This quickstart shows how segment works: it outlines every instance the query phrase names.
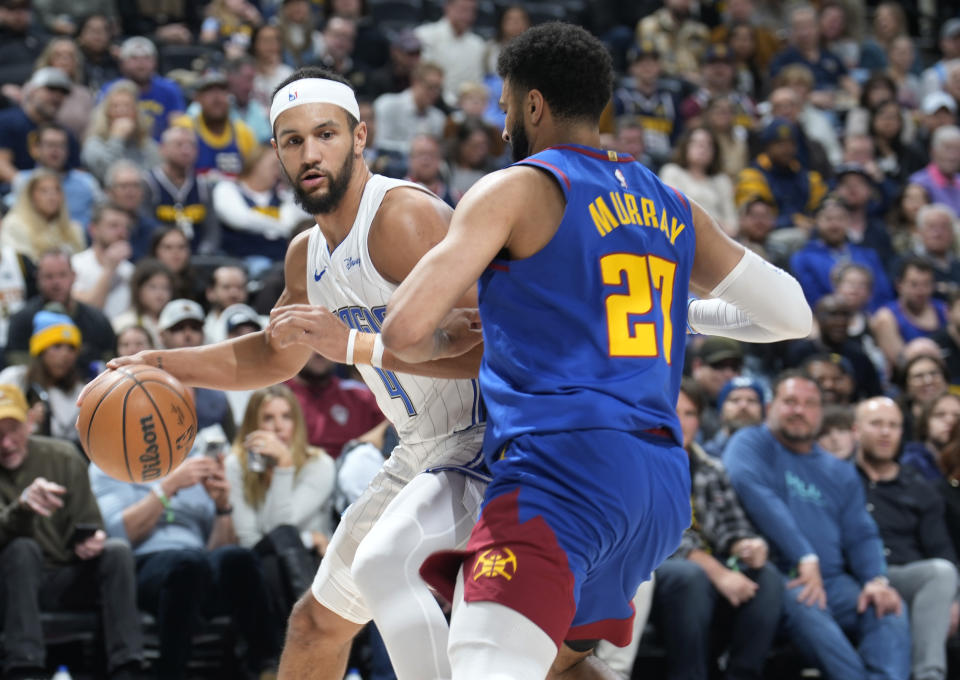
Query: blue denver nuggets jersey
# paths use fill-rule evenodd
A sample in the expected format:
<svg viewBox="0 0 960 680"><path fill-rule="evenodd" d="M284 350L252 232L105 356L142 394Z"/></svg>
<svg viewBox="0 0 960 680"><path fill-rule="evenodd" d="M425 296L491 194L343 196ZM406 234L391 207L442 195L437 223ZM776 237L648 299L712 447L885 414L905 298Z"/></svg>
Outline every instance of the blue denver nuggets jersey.
<svg viewBox="0 0 960 680"><path fill-rule="evenodd" d="M491 453L519 434L602 428L636 432L665 426L677 442L683 442L675 409L683 365L689 280L695 251L695 236L689 202L630 157L580 146L551 147L520 162L551 173L566 197L565 214L553 239L537 254L521 260L494 260L480 279L479 294L485 349L479 376L488 412L485 451Z"/></svg>

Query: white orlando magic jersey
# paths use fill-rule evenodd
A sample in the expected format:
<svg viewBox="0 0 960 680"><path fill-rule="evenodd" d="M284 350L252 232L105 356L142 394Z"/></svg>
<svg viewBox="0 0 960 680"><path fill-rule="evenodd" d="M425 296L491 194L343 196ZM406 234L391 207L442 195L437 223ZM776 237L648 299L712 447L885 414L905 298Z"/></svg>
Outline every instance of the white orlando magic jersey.
<svg viewBox="0 0 960 680"><path fill-rule="evenodd" d="M343 242L331 253L319 228L315 226L309 236L306 278L309 303L327 308L338 315L345 324L361 332L379 332L385 315L387 303L396 287L381 276L371 261L368 249L368 233L386 192L396 187L411 187L430 193L424 188L409 182L373 175L366 184L355 222ZM481 424L482 418L478 380L429 378L379 369L369 365L356 365L364 380L375 395L380 409L396 428L402 441L411 444L445 436Z"/></svg>

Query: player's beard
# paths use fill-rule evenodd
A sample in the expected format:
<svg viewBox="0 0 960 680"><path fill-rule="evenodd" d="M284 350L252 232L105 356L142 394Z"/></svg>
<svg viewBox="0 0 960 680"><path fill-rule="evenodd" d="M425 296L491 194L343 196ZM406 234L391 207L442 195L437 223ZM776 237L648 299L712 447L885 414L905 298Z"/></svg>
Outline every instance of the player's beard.
<svg viewBox="0 0 960 680"><path fill-rule="evenodd" d="M515 122L510 131L509 135L513 161L518 162L527 158L530 154L530 144L524 128L522 118L519 121Z"/></svg>
<svg viewBox="0 0 960 680"><path fill-rule="evenodd" d="M281 162L281 170L293 189L296 202L307 212L312 215L323 214L328 214L338 207L348 188L354 167L354 155L351 150L336 174L328 174L328 188L325 194L318 196L314 196L304 191L299 182L293 179Z"/></svg>

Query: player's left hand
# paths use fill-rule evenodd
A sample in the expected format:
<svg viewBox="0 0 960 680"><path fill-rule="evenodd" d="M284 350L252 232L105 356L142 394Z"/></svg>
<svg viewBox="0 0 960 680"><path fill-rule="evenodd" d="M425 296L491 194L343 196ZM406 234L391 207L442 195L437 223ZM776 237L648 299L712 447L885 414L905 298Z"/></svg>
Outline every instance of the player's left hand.
<svg viewBox="0 0 960 680"><path fill-rule="evenodd" d="M444 341L441 347L441 352L434 357L435 359L460 356L480 344L483 340L480 316L478 308L454 308L446 316L441 323L439 330L443 333Z"/></svg>
<svg viewBox="0 0 960 680"><path fill-rule="evenodd" d="M857 607L858 613L863 613L871 603L874 607L878 619L890 613L897 615L901 614L901 599L898 593L892 587L877 580L873 580L865 584L858 598Z"/></svg>
<svg viewBox="0 0 960 680"><path fill-rule="evenodd" d="M97 530L94 534L85 540L75 545L74 550L79 559L84 560L92 559L100 555L103 550L106 538L106 533L102 530Z"/></svg>
<svg viewBox="0 0 960 680"><path fill-rule="evenodd" d="M325 308L311 305L296 304L277 307L272 310L266 332L272 346L277 349L282 349L298 344L307 346L317 353L334 362L346 363L346 350L349 328L335 315Z"/></svg>

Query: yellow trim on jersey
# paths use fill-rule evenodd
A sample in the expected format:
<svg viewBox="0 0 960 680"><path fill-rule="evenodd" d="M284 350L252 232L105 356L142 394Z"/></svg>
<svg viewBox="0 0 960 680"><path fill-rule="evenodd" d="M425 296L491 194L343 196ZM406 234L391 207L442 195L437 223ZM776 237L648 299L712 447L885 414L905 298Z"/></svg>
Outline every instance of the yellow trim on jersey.
<svg viewBox="0 0 960 680"><path fill-rule="evenodd" d="M230 145L234 138L235 130L237 147L244 158L248 158L257 144L255 136L250 127L243 120L233 119L229 120L222 133L218 134L213 133L205 124L201 115L194 117L184 114L175 118L172 124L176 126L186 127L194 130L202 141L209 147L213 149L224 149Z"/></svg>

